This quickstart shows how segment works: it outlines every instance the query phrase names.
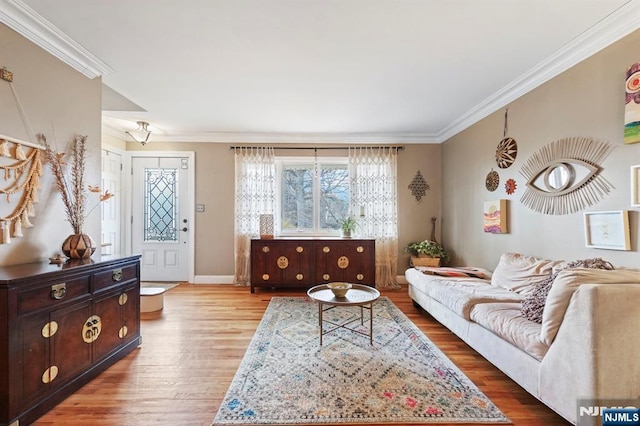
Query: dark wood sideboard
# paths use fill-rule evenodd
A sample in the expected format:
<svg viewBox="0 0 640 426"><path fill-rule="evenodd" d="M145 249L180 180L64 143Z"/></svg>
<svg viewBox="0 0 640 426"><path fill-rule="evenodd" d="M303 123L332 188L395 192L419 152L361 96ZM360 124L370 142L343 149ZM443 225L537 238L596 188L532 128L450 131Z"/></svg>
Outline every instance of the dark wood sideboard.
<svg viewBox="0 0 640 426"><path fill-rule="evenodd" d="M276 239L252 239L251 244L251 292L254 293L256 287L310 287L318 284L335 281L340 281L367 285L375 287L375 239L352 239L326 238L310 239L278 238Z"/></svg>
<svg viewBox="0 0 640 426"><path fill-rule="evenodd" d="M0 425L25 425L30 424L93 378L140 345L140 255L127 257L75 260L58 266L47 262L18 265L0 268Z"/></svg>

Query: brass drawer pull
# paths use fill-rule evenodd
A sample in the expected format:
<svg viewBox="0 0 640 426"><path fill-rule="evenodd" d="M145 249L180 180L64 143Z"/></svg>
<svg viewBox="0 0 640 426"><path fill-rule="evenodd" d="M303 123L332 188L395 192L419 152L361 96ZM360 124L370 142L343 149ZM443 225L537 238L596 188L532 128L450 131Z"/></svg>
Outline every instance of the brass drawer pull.
<svg viewBox="0 0 640 426"><path fill-rule="evenodd" d="M60 284L52 285L51 288L51 296L53 299L60 300L64 298L66 294L66 283L62 283Z"/></svg>
<svg viewBox="0 0 640 426"><path fill-rule="evenodd" d="M113 270L112 275L112 280L118 282L122 280L122 268Z"/></svg>

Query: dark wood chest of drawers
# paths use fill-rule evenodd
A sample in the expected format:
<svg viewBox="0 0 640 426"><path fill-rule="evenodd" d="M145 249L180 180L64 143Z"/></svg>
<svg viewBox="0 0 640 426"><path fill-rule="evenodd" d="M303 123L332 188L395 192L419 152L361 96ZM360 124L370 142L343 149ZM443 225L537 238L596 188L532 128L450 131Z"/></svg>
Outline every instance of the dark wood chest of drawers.
<svg viewBox="0 0 640 426"><path fill-rule="evenodd" d="M326 282L341 281L375 286L375 239L283 239L254 239L251 243L251 292L253 293L256 287L309 287Z"/></svg>
<svg viewBox="0 0 640 426"><path fill-rule="evenodd" d="M74 261L61 265L51 265L47 263L33 263L0 268L0 425L18 425L29 424L135 348L140 345L140 311L139 307L140 279L139 255L126 258Z"/></svg>

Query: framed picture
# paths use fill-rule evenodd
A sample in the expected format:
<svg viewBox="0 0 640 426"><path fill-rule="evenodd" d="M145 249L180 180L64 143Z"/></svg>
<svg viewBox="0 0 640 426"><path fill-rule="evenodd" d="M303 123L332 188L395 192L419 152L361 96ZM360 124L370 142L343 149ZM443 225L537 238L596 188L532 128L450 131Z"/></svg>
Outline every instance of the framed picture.
<svg viewBox="0 0 640 426"><path fill-rule="evenodd" d="M631 206L636 207L640 207L640 165L631 166L630 171L631 180L630 184L631 192Z"/></svg>
<svg viewBox="0 0 640 426"><path fill-rule="evenodd" d="M492 233L501 234L508 233L508 214L507 199L499 199L501 200L489 201L484 202L483 217L483 229L485 233Z"/></svg>
<svg viewBox="0 0 640 426"><path fill-rule="evenodd" d="M626 210L617 210L619 211L584 212L585 237L586 247L595 248L617 250L630 250L629 212Z"/></svg>

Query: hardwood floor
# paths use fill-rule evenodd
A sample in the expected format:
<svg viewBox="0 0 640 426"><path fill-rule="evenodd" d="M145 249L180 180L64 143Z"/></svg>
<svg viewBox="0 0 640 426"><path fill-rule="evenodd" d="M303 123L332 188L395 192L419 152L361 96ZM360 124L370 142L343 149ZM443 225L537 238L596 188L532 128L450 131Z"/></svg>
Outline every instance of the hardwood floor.
<svg viewBox="0 0 640 426"><path fill-rule="evenodd" d="M197 285L183 284L165 293L163 311L142 314L142 346L75 393L38 420L37 425L210 425L260 320L272 296L306 296L303 290L284 291L259 289L252 295L248 288L225 285ZM398 290L382 291L498 406L517 425L565 425L569 424L517 385L427 314L414 308L405 288Z"/></svg>

